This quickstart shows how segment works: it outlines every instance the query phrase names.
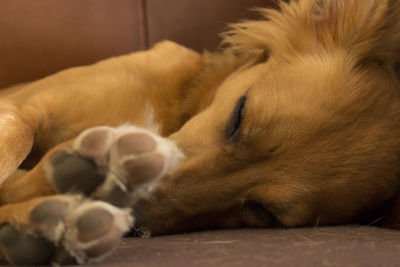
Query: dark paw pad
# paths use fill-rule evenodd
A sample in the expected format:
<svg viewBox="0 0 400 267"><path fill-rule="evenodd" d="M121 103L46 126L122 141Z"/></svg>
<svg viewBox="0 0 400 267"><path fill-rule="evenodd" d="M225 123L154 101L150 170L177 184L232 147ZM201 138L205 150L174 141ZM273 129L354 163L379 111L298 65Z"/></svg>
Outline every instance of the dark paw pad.
<svg viewBox="0 0 400 267"><path fill-rule="evenodd" d="M31 215L31 219L33 223L40 224L44 224L49 226L53 226L59 224L63 219L67 211L68 205L67 203L57 200L50 200L48 201L43 203L39 205L32 211Z"/></svg>
<svg viewBox="0 0 400 267"><path fill-rule="evenodd" d="M55 250L54 245L45 239L40 237L35 237L31 235L26 234L12 226L8 224L6 224L0 227L0 244L1 250L3 254L7 259L11 263L17 265L37 265L49 263L53 254Z"/></svg>
<svg viewBox="0 0 400 267"><path fill-rule="evenodd" d="M100 174L99 168L91 161L74 154L70 154L65 151L58 151L50 161L52 169L52 178L57 191L61 193L74 192L82 193L88 195L94 191L105 179L104 175Z"/></svg>

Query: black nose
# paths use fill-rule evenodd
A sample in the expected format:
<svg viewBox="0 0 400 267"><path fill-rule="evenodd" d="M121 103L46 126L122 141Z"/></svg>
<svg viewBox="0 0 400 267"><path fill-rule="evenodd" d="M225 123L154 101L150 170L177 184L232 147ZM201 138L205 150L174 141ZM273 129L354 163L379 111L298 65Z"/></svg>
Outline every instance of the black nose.
<svg viewBox="0 0 400 267"><path fill-rule="evenodd" d="M135 214L133 211L132 214L134 218L134 224L130 231L126 236L129 237L136 237L140 238L141 237L145 237L147 232L149 232L144 225L138 218L140 218L139 216L135 216Z"/></svg>
<svg viewBox="0 0 400 267"><path fill-rule="evenodd" d="M151 232L149 228L135 224L133 228L131 230L127 235L127 236L132 237L144 238L149 237L151 236Z"/></svg>
<svg viewBox="0 0 400 267"><path fill-rule="evenodd" d="M134 228L125 236L127 237L131 237L140 238L144 236L144 233L139 230L138 230Z"/></svg>
<svg viewBox="0 0 400 267"><path fill-rule="evenodd" d="M151 232L149 227L147 227L143 220L138 211L139 209L135 203L132 208L132 215L134 218L134 223L133 227L129 233L128 236L133 237L149 237L151 236Z"/></svg>

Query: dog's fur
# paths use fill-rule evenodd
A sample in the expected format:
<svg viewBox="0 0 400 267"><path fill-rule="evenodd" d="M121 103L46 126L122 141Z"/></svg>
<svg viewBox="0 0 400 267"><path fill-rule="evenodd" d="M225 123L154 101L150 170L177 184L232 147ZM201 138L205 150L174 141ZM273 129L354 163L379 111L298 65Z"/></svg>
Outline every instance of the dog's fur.
<svg viewBox="0 0 400 267"><path fill-rule="evenodd" d="M170 42L160 43L150 50L104 61L94 65L65 71L31 84L3 91L0 117L2 150L0 173L3 185L0 189L2 204L17 203L56 192L44 177L43 165L55 152L70 146L73 139L86 128L99 125L116 126L125 122L157 130L159 134L175 141L187 157L182 165L160 180L150 197L139 199L133 207L138 229L160 234L208 228L249 226L270 227L279 224L288 227L335 224L348 222L374 210L393 197L398 189L400 166L400 108L399 73L395 67L400 58L400 10L397 0L300 0L280 4L280 10L260 10L266 20L235 23L224 36L225 49L219 54L200 54ZM8 179L32 149L25 165L36 165L29 173ZM17 217L12 223L20 223ZM2 223L11 222L5 218Z"/></svg>

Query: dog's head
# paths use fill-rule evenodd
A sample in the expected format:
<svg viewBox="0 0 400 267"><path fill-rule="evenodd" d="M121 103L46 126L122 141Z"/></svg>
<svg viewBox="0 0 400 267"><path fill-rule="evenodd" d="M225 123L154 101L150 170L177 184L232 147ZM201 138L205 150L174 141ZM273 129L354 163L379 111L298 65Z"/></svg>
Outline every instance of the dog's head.
<svg viewBox="0 0 400 267"><path fill-rule="evenodd" d="M163 178L150 197L139 200L134 210L139 224L156 234L199 229L209 227L268 226L281 224L287 227L347 222L377 207L394 195L398 186L400 139L400 89L397 84L398 74L394 67L400 56L400 20L395 16L400 10L395 0L304 0L281 4L280 10L261 10L266 19L262 21L249 21L233 25L232 30L225 35L225 42L229 44L228 53L252 55L268 55L267 60L246 64L232 74L220 85L208 106L184 124L180 130L171 136L186 155L186 161L168 176Z"/></svg>

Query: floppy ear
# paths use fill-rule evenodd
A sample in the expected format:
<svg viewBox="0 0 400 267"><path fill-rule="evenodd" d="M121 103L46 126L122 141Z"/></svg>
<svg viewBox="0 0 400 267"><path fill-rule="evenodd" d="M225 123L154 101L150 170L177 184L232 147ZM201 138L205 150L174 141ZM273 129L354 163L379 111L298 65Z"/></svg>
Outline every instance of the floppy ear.
<svg viewBox="0 0 400 267"><path fill-rule="evenodd" d="M399 1L395 0L299 0L280 4L280 10L260 9L259 11L266 19L262 21L245 21L231 26L230 30L223 35L225 44L237 52L244 52L250 49L261 49L269 52L271 56L284 59L306 53L316 53L337 51L346 53L357 61L371 59L381 61L400 61L400 21L399 17L400 9Z"/></svg>

